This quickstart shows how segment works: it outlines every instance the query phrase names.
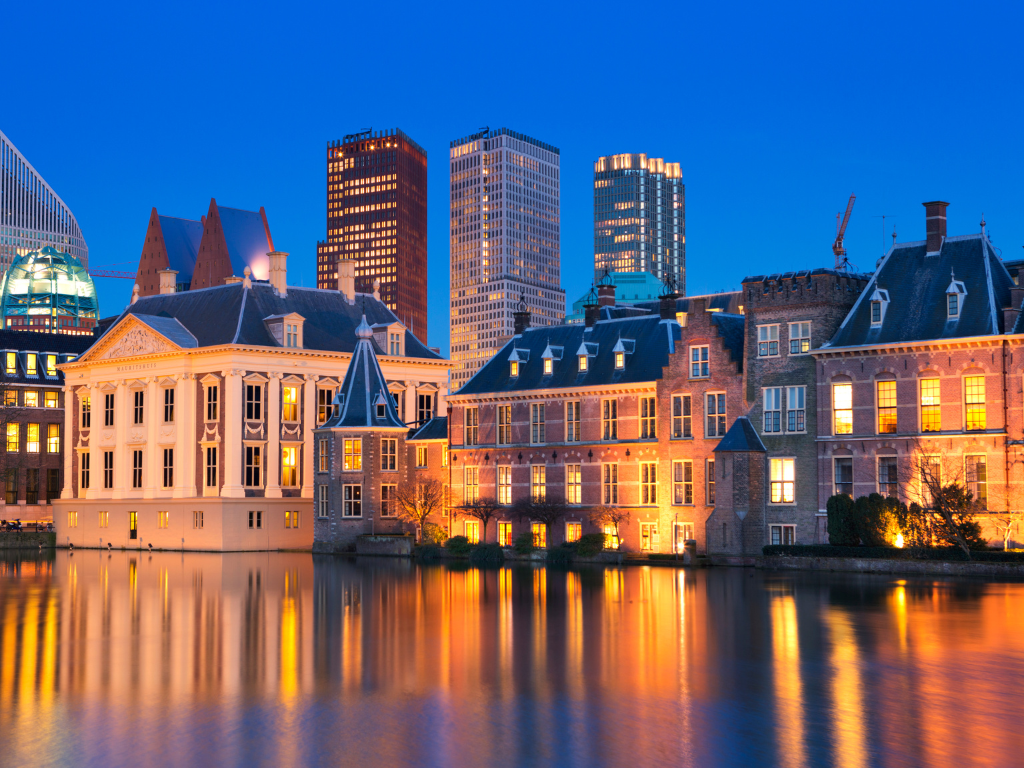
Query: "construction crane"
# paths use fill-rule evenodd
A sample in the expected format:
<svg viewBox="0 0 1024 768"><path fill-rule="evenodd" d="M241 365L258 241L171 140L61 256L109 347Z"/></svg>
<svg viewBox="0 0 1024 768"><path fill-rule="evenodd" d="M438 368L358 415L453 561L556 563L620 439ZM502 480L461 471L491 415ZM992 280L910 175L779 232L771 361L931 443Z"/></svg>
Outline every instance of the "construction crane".
<svg viewBox="0 0 1024 768"><path fill-rule="evenodd" d="M844 270L848 268L849 264L846 254L846 250L844 246L844 239L845 233L855 201L856 195L851 195L844 215L840 224L840 215L838 212L836 218L837 234L832 247L835 258L835 268L838 270Z"/></svg>
<svg viewBox="0 0 1024 768"><path fill-rule="evenodd" d="M96 277L130 279L134 280L137 273L99 269L88 269L87 271L90 276L96 278Z"/></svg>

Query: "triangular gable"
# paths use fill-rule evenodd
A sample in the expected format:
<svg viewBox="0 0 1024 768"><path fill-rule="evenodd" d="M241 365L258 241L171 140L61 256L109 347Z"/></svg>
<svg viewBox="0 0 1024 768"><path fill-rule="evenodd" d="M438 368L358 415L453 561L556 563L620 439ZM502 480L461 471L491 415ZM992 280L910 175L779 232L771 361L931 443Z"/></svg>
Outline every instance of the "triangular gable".
<svg viewBox="0 0 1024 768"><path fill-rule="evenodd" d="M134 315L128 314L105 333L102 338L75 361L81 362L140 356L179 351L190 346L196 346L194 336L192 345L174 343L171 339Z"/></svg>

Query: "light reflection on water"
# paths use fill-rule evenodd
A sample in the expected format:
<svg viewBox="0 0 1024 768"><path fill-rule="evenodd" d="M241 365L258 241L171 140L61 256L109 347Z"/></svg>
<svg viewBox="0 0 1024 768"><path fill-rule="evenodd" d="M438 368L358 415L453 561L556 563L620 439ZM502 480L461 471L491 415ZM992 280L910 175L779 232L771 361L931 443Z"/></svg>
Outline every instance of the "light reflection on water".
<svg viewBox="0 0 1024 768"><path fill-rule="evenodd" d="M297 554L188 555L90 552L0 560L0 765L321 764L362 765L778 765L782 766L1013 765L1023 762L1024 585L901 580L879 577L771 574L742 569L694 571L642 567L599 569L421 567L401 560L348 560Z"/></svg>

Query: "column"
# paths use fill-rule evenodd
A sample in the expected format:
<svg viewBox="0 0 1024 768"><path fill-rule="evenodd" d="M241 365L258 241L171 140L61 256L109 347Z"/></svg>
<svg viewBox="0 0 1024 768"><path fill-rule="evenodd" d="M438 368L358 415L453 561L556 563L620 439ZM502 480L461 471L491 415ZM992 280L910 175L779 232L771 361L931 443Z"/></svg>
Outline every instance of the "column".
<svg viewBox="0 0 1024 768"><path fill-rule="evenodd" d="M147 439L143 497L148 499L155 498L159 489L162 489L162 460L163 446L158 444L159 436L159 427L162 422L163 414L162 390L157 387L157 377L145 377L146 389L144 408L144 416Z"/></svg>
<svg viewBox="0 0 1024 768"><path fill-rule="evenodd" d="M102 433L103 405L103 393L96 382L87 389L90 400L90 417L89 444L88 448L90 459L90 486L85 495L86 499L97 499L102 488L102 451L99 445Z"/></svg>
<svg viewBox="0 0 1024 768"><path fill-rule="evenodd" d="M72 481L73 465L72 459L75 448L75 442L73 438L73 417L77 402L76 394L73 387L67 385L63 388L64 398L64 418L63 433L61 437L61 445L63 453L64 478L61 494L61 499L68 499L73 497Z"/></svg>
<svg viewBox="0 0 1024 768"><path fill-rule="evenodd" d="M196 413L194 405L195 385L192 374L186 373L175 377L175 441L174 450L175 472L173 496L178 499L195 495L191 489L195 482L194 464L195 460L195 446L189 435L190 428L194 433L196 420Z"/></svg>
<svg viewBox="0 0 1024 768"><path fill-rule="evenodd" d="M314 465L316 454L316 447L314 443L313 429L316 425L317 409L317 394L316 383L319 376L306 374L306 381L304 386L302 422L303 434L303 449L300 454L301 470L301 497L313 499L314 495Z"/></svg>
<svg viewBox="0 0 1024 768"><path fill-rule="evenodd" d="M405 392L406 406L405 422L411 427L417 421L417 390L418 382L410 381L405 382L406 390ZM416 424L417 427L422 425Z"/></svg>
<svg viewBox="0 0 1024 768"><path fill-rule="evenodd" d="M279 498L283 496L280 484L281 447L280 443L281 425L281 382L282 374L278 372L269 372L269 376L266 418L267 431L266 482L265 496L269 498Z"/></svg>
<svg viewBox="0 0 1024 768"><path fill-rule="evenodd" d="M222 446L224 473L221 496L225 497L244 498L244 488L242 484L242 448L243 400L242 377L245 373L237 369L222 372L224 395L224 437Z"/></svg>
<svg viewBox="0 0 1024 768"><path fill-rule="evenodd" d="M132 411L132 406L129 402L129 392L126 380L117 380L115 396L115 407L114 411L115 431L114 466L113 465L114 484L112 498L119 499L124 497L127 475L131 471L132 463L126 444L127 428ZM103 473L102 454L99 464L91 470L97 473L98 481L102 487ZM99 415L102 419L102 410Z"/></svg>

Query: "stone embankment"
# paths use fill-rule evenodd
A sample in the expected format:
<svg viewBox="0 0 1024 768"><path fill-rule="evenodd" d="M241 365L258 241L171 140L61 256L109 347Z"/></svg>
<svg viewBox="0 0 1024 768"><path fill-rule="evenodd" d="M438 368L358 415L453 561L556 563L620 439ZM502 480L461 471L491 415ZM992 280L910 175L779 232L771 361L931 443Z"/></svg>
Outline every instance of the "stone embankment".
<svg viewBox="0 0 1024 768"><path fill-rule="evenodd" d="M56 548L56 533L52 532L1 532L0 537L0 549L37 549L41 547L45 549Z"/></svg>
<svg viewBox="0 0 1024 768"><path fill-rule="evenodd" d="M915 575L948 576L958 577L967 576L978 576L1005 579L1024 579L1024 563L1012 563L973 561L943 561L839 557L766 556L750 559L755 567L767 569ZM741 564L717 562L712 557L713 564Z"/></svg>

